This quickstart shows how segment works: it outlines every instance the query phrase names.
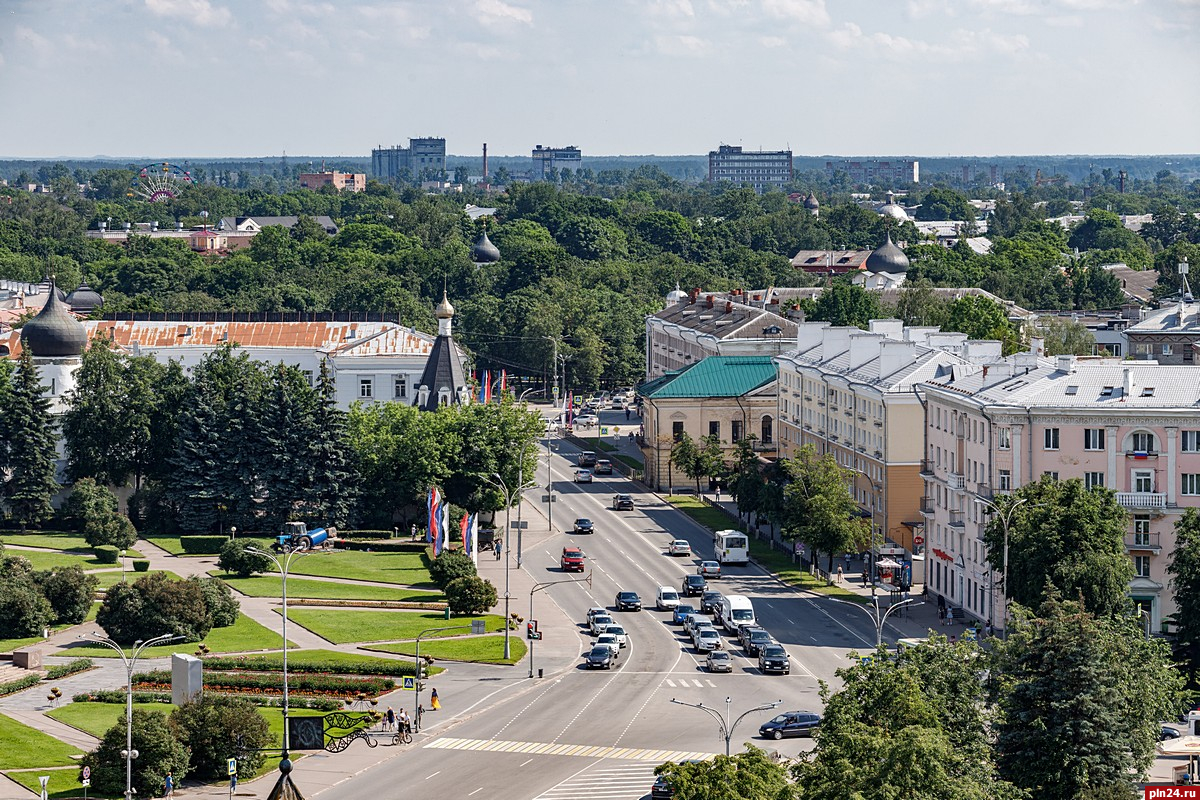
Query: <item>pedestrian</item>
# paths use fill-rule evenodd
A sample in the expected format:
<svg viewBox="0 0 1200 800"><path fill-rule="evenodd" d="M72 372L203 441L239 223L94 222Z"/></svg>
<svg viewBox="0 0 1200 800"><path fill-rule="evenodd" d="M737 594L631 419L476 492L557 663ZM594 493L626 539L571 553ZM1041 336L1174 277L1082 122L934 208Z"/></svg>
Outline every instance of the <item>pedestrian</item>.
<svg viewBox="0 0 1200 800"><path fill-rule="evenodd" d="M956 637L955 635L951 635L949 641L950 644L953 645L956 643Z"/></svg>
<svg viewBox="0 0 1200 800"><path fill-rule="evenodd" d="M431 690L431 710L435 711L440 710L440 702L436 688L431 689Z"/></svg>
<svg viewBox="0 0 1200 800"><path fill-rule="evenodd" d="M850 553L848 552L844 554L844 559L845 565L847 570L849 570L852 557Z"/></svg>
<svg viewBox="0 0 1200 800"><path fill-rule="evenodd" d="M420 731L423 719L424 709L423 704L419 704L417 707L415 721L415 730Z"/></svg>
<svg viewBox="0 0 1200 800"><path fill-rule="evenodd" d="M494 546L495 560L501 560L502 546L502 541L499 537L494 542Z"/></svg>
<svg viewBox="0 0 1200 800"><path fill-rule="evenodd" d="M406 710L402 708L397 717L397 730L400 732L411 732L411 721Z"/></svg>
<svg viewBox="0 0 1200 800"><path fill-rule="evenodd" d="M715 501L718 505L721 501L721 489L719 485L715 489Z"/></svg>
<svg viewBox="0 0 1200 800"><path fill-rule="evenodd" d="M174 785L174 780L172 771L169 769L164 781L164 796L168 798L173 797Z"/></svg>
<svg viewBox="0 0 1200 800"><path fill-rule="evenodd" d="M985 638L991 638L993 634L993 629L992 624L990 620L988 620L985 625L984 632Z"/></svg>
<svg viewBox="0 0 1200 800"><path fill-rule="evenodd" d="M386 713L386 723L385 730L392 730L395 728L396 716L394 710L389 706Z"/></svg>
<svg viewBox="0 0 1200 800"><path fill-rule="evenodd" d="M630 420L631 416L631 411L627 406L625 409L625 417L627 421Z"/></svg>
<svg viewBox="0 0 1200 800"><path fill-rule="evenodd" d="M945 608L942 606L938 606L938 613L939 625L943 625L945 617Z"/></svg>
<svg viewBox="0 0 1200 800"><path fill-rule="evenodd" d="M837 573L836 582L840 584L843 582L843 569L840 564L837 569Z"/></svg>
<svg viewBox="0 0 1200 800"><path fill-rule="evenodd" d="M414 523L412 523L410 529L410 541L416 541L417 537L417 525Z"/></svg>

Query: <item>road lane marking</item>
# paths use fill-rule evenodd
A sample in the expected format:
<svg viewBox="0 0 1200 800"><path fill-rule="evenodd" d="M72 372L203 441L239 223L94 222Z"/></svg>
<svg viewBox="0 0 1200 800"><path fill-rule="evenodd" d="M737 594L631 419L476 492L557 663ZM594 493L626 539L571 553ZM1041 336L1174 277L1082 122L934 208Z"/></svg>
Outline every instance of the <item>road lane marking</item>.
<svg viewBox="0 0 1200 800"><path fill-rule="evenodd" d="M474 795L483 790L484 786L479 788L471 792L467 795L469 797Z"/></svg>
<svg viewBox="0 0 1200 800"><path fill-rule="evenodd" d="M669 679L665 679L666 684L670 687L673 688L675 687L675 683L671 680Z"/></svg>
<svg viewBox="0 0 1200 800"><path fill-rule="evenodd" d="M616 759L657 763L667 759L677 761L687 759L705 760L715 757L715 753L695 751L670 751L652 748L632 748L601 745L557 744L550 742L516 742L511 740L469 739L442 737L423 744L423 748L479 752L511 752L545 756L562 756L601 759ZM534 759L527 759L521 766L531 763Z"/></svg>
<svg viewBox="0 0 1200 800"><path fill-rule="evenodd" d="M713 688L717 688L715 683L708 679L706 679L706 681L709 687Z"/></svg>
<svg viewBox="0 0 1200 800"><path fill-rule="evenodd" d="M440 774L440 771L437 771L433 773L427 776L426 776L425 780L428 780L434 777L439 774Z"/></svg>

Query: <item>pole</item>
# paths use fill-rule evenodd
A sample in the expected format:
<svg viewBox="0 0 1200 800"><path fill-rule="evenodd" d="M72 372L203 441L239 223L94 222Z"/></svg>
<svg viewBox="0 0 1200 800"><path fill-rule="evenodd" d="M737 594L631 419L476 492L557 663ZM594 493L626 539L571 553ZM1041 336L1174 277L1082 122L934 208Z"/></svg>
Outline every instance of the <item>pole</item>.
<svg viewBox="0 0 1200 800"><path fill-rule="evenodd" d="M918 601L911 599L905 600L891 606L884 612L880 614L879 602L877 597L873 597L871 609L860 604L829 597L831 601L861 610L868 615L875 627L877 636L876 641L876 649L883 646L883 631L888 617L895 611L907 605L924 605L923 601Z"/></svg>
<svg viewBox="0 0 1200 800"><path fill-rule="evenodd" d="M546 438L547 472L547 511L548 533L553 531L552 517L553 501L553 484L551 468L552 468L552 459L551 438L548 431Z"/></svg>
<svg viewBox="0 0 1200 800"><path fill-rule="evenodd" d="M510 497L505 486L505 514L506 522L504 539L505 559L504 569L505 587L504 595L505 607L504 640L504 658L507 662L511 657L510 632L510 563L511 547L510 543L511 525L510 515L511 509Z"/></svg>
<svg viewBox="0 0 1200 800"><path fill-rule="evenodd" d="M530 600L529 615L527 624L532 623L533 619L534 608L533 604L534 594L547 588L554 585L569 583L587 583L590 588L592 584L592 574L590 571L585 577L545 582L535 584L530 592ZM528 677L533 679L534 673L534 639L529 639L529 645L530 665Z"/></svg>
<svg viewBox="0 0 1200 800"><path fill-rule="evenodd" d="M1019 506L1026 502L1027 498L1018 498L1009 504L1006 514L999 506L992 502L976 496L974 502L989 508L998 516L1001 522L1003 531L1003 559L1002 582L1002 617L1003 629L1002 638L1007 639L1009 610L1008 605L1007 582L1009 567L1009 538L1011 518Z"/></svg>
<svg viewBox="0 0 1200 800"><path fill-rule="evenodd" d="M523 473L524 453L522 448L519 461L518 472L518 488L516 489L518 513L517 542L517 549L516 564L518 569L521 569L523 561L522 550L523 533L521 524L522 520L522 494L525 487L523 477Z"/></svg>
<svg viewBox="0 0 1200 800"><path fill-rule="evenodd" d="M420 723L422 716L420 712L420 696L422 687L420 657L420 641L427 634L466 628L470 629L471 625L458 625L433 628L423 630L416 636L415 657L415 682L413 724L415 733L420 731Z"/></svg>
<svg viewBox="0 0 1200 800"><path fill-rule="evenodd" d="M725 712L723 716L717 709L707 706L702 703L697 704L689 703L672 698L670 702L674 704L687 706L704 711L717 722L719 735L724 739L726 748L725 754L727 758L731 757L731 740L738 725L748 715L761 711L773 709L782 704L782 700L766 703L747 710L738 716L736 720L730 721L732 698L727 696L725 702Z"/></svg>

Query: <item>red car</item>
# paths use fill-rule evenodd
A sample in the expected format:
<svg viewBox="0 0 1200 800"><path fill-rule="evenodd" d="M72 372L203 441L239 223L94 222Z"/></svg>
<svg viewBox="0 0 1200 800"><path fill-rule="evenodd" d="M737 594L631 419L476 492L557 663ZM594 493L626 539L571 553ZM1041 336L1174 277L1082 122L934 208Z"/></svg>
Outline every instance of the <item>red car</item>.
<svg viewBox="0 0 1200 800"><path fill-rule="evenodd" d="M563 571L573 571L582 572L584 569L584 553L578 548L565 547L563 549L560 561L560 566Z"/></svg>

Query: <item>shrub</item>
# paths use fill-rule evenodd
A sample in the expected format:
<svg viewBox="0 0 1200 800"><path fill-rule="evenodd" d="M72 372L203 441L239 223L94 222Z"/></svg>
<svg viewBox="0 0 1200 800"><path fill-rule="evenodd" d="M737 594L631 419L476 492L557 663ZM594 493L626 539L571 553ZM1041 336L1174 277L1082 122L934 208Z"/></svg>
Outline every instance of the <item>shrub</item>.
<svg viewBox="0 0 1200 800"><path fill-rule="evenodd" d="M350 662L329 662L309 659L290 655L288 663L289 678L293 673L315 673L361 675L405 676L414 674L414 667L410 660L397 660ZM282 671L282 655L242 655L240 656L211 656L204 659L206 670L256 671Z"/></svg>
<svg viewBox="0 0 1200 800"><path fill-rule="evenodd" d="M214 779L226 776L226 758L237 758L240 772L247 776L253 775L262 765L265 758L265 748L273 741L268 724L249 700L204 694L197 699L184 704L172 712L169 718L169 725L175 736L190 754L189 770L196 777Z"/></svg>
<svg viewBox="0 0 1200 800"><path fill-rule="evenodd" d="M41 676L37 674L31 674L9 682L4 683L0 683L0 696L11 694L25 689L38 683L42 680Z"/></svg>
<svg viewBox="0 0 1200 800"><path fill-rule="evenodd" d="M39 589L50 605L57 623L74 625L83 622L91 608L94 591L99 580L96 576L86 574L79 565L54 567L50 570L36 573L35 580Z"/></svg>
<svg viewBox="0 0 1200 800"><path fill-rule="evenodd" d="M88 525L102 522L109 517L118 513L118 501L114 493L106 487L98 484L91 477L78 480L74 485L70 494L63 502L59 513L65 525L73 530L86 532ZM99 543L88 541L94 546Z"/></svg>
<svg viewBox="0 0 1200 800"><path fill-rule="evenodd" d="M128 517L120 514L114 514L91 531L85 530L85 536L90 544L109 544L121 549L127 549L135 543L138 537L138 532Z"/></svg>
<svg viewBox="0 0 1200 800"><path fill-rule="evenodd" d="M497 591L490 581L474 576L456 578L446 587L445 592L451 612L459 614L481 614L492 608L497 602Z"/></svg>
<svg viewBox="0 0 1200 800"><path fill-rule="evenodd" d="M17 556L7 556L0 560L0 629L5 637L17 638L39 636L54 618L53 608L36 586L34 580L34 573L28 559Z"/></svg>
<svg viewBox="0 0 1200 800"><path fill-rule="evenodd" d="M45 680L55 680L69 676L92 668L93 664L92 660L87 658L75 659L64 665L52 665L47 668Z"/></svg>
<svg viewBox="0 0 1200 800"><path fill-rule="evenodd" d="M430 563L429 570L433 580L444 591L450 583L459 578L473 576L477 574L476 568L470 557L458 551L446 551Z"/></svg>
<svg viewBox="0 0 1200 800"><path fill-rule="evenodd" d="M177 784L187 773L188 757L184 747L172 734L165 713L135 709L132 716L132 744L139 754L132 762L133 774L133 786L137 788L139 797L154 797L160 795L167 772L171 771ZM114 796L122 795L125 787L125 762L120 755L126 746L126 722L122 720L106 731L97 749L85 755L80 765L90 768L92 785L96 793Z"/></svg>
<svg viewBox="0 0 1200 800"><path fill-rule="evenodd" d="M183 636L185 641L199 641L207 635L212 626L212 617L206 606L203 590L197 581L173 581L165 573L150 573L131 583L119 583L107 590L104 602L97 616L97 622L112 639L123 645L169 633Z"/></svg>
<svg viewBox="0 0 1200 800"><path fill-rule="evenodd" d="M97 560L103 564L114 564L118 563L120 550L116 546L105 544L93 548L93 552Z"/></svg>
<svg viewBox="0 0 1200 800"><path fill-rule="evenodd" d="M255 574L270 572L274 566L273 562L265 555L247 552L246 548L260 545L253 540L235 539L225 541L220 548L220 554L217 564L218 568L227 573L232 573L244 578Z"/></svg>
<svg viewBox="0 0 1200 800"><path fill-rule="evenodd" d="M229 541L228 537L219 535L196 535L180 537L180 543L183 550L186 554L197 555L210 555L219 553L225 542Z"/></svg>
<svg viewBox="0 0 1200 800"><path fill-rule="evenodd" d="M343 709L343 704L340 700L322 697L289 696L289 706L293 708L307 708L325 711L334 711ZM126 700L125 690L99 690L91 692L77 694L72 698L73 702L95 702L113 704L124 704ZM156 692L142 691L133 693L133 702L138 703L156 703L171 704L173 700L170 692ZM241 698L265 707L282 707L282 697L270 697L239 694Z"/></svg>
<svg viewBox="0 0 1200 800"><path fill-rule="evenodd" d="M133 570L139 573L145 573L149 571L150 561L143 559L137 559L132 562Z"/></svg>
<svg viewBox="0 0 1200 800"><path fill-rule="evenodd" d="M237 621L241 606L233 596L231 589L223 582L216 578L209 577L191 576L186 581L197 584L203 596L205 606L212 620L212 627L229 627Z"/></svg>
<svg viewBox="0 0 1200 800"><path fill-rule="evenodd" d="M322 674L309 674L291 675L289 659L289 674L288 679L289 693L327 694L344 695L362 692L372 696L381 695L395 688L395 681L381 677L350 677ZM283 682L281 673L224 673L205 670L204 685L206 690L214 690L282 693ZM149 689L166 688L170 686L171 674L169 670L156 670L132 676L134 684Z"/></svg>

